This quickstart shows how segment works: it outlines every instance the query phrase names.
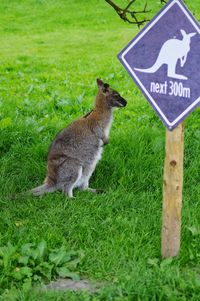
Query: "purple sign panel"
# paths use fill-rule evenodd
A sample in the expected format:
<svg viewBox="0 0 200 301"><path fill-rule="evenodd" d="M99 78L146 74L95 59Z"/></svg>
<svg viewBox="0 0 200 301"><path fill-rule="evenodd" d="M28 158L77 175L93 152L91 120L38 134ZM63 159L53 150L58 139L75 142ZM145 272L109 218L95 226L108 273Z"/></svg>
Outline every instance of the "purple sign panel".
<svg viewBox="0 0 200 301"><path fill-rule="evenodd" d="M169 130L174 128L192 111L200 104L200 26L181 0L171 0L121 52L118 56L119 59L136 83Z"/></svg>

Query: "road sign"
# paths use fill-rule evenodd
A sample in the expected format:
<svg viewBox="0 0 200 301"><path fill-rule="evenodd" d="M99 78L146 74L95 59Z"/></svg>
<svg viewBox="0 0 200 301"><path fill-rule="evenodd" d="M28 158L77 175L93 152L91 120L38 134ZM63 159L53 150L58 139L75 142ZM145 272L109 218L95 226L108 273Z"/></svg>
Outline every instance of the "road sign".
<svg viewBox="0 0 200 301"><path fill-rule="evenodd" d="M200 26L187 8L181 0L171 0L121 52L118 56L119 59L134 80L166 126L170 131L174 128L191 112L200 104Z"/></svg>

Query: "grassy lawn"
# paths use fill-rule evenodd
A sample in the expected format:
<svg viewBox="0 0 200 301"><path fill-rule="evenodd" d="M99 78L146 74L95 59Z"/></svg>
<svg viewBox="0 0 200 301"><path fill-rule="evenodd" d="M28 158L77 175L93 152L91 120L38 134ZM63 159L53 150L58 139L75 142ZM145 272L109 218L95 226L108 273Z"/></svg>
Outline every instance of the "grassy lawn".
<svg viewBox="0 0 200 301"><path fill-rule="evenodd" d="M0 6L0 246L5 247L0 249L0 300L41 301L47 300L92 301L112 300L123 301L137 300L146 301L160 300L179 301L200 301L200 167L199 153L200 143L200 109L194 112L185 120L185 167L181 250L179 258L162 261L160 256L162 201L162 184L165 138L165 130L163 125L119 62L116 57L120 51L138 31L136 27L123 23L109 6L102 0L81 1L25 0L1 0ZM99 195L75 191L75 200L70 200L58 192L37 198L25 193L30 189L42 183L45 176L47 152L49 145L57 132L75 119L89 111L92 107L97 90L96 83L97 76L103 79L120 92L128 102L127 108L116 110L110 138L110 144L104 148L104 154L91 180L91 186L104 189L105 193ZM46 253L63 247L70 252L84 254L75 268L75 272L82 279L106 283L98 294L80 293L48 293L26 286L24 280L12 276L17 266L16 259L21 248L29 242L38 247L42 241L46 243ZM187 5L195 14L196 18L200 19L198 1L186 0ZM152 8L151 16L160 9L159 1L148 1ZM15 250L12 254L11 245Z"/></svg>

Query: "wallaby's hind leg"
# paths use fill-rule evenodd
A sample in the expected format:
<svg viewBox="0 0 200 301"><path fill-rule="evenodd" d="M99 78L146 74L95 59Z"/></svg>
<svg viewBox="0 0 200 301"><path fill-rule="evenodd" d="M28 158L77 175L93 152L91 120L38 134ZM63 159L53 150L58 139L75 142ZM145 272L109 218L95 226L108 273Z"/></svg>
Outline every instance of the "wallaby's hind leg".
<svg viewBox="0 0 200 301"><path fill-rule="evenodd" d="M84 191L82 190L87 190L91 192L96 193L97 191L98 190L89 187L89 180L91 176L95 169L96 165L97 164L92 164L94 165L88 165L83 167L83 169L82 176L77 184L77 186L80 190Z"/></svg>
<svg viewBox="0 0 200 301"><path fill-rule="evenodd" d="M58 182L59 188L64 192L67 197L72 198L73 196L73 191L74 187L76 187L82 175L82 167L75 162L68 160L64 162L60 168L58 175L59 175Z"/></svg>
<svg viewBox="0 0 200 301"><path fill-rule="evenodd" d="M67 184L63 187L63 191L66 196L66 197L73 198L73 187L74 189L73 185L67 185Z"/></svg>

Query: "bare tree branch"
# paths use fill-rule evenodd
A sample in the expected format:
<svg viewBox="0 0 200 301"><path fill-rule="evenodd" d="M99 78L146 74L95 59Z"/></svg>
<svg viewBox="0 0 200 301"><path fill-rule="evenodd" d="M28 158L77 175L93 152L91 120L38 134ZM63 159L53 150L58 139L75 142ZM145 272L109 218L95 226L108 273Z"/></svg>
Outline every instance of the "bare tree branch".
<svg viewBox="0 0 200 301"><path fill-rule="evenodd" d="M143 10L138 11L132 10L131 9L131 8L133 4L136 0L129 0L129 1L128 5L124 8L119 7L113 0L105 0L116 12L122 20L131 24L135 24L139 27L149 21L151 21L147 18L138 19L137 15L142 14L146 14L150 12L150 10L147 10L147 3L145 3ZM167 3L167 0L160 0L161 4L163 4Z"/></svg>
<svg viewBox="0 0 200 301"><path fill-rule="evenodd" d="M125 8L122 8L117 5L114 1L110 0L105 0L109 5L113 7L116 12L122 20L131 24L135 24L139 27L145 23L149 21L149 19L144 18L141 20L139 20L136 16L137 14L141 14L150 12L150 10L147 10L147 2L145 5L143 10L139 11L130 10L130 9L132 5L136 0L131 0Z"/></svg>

